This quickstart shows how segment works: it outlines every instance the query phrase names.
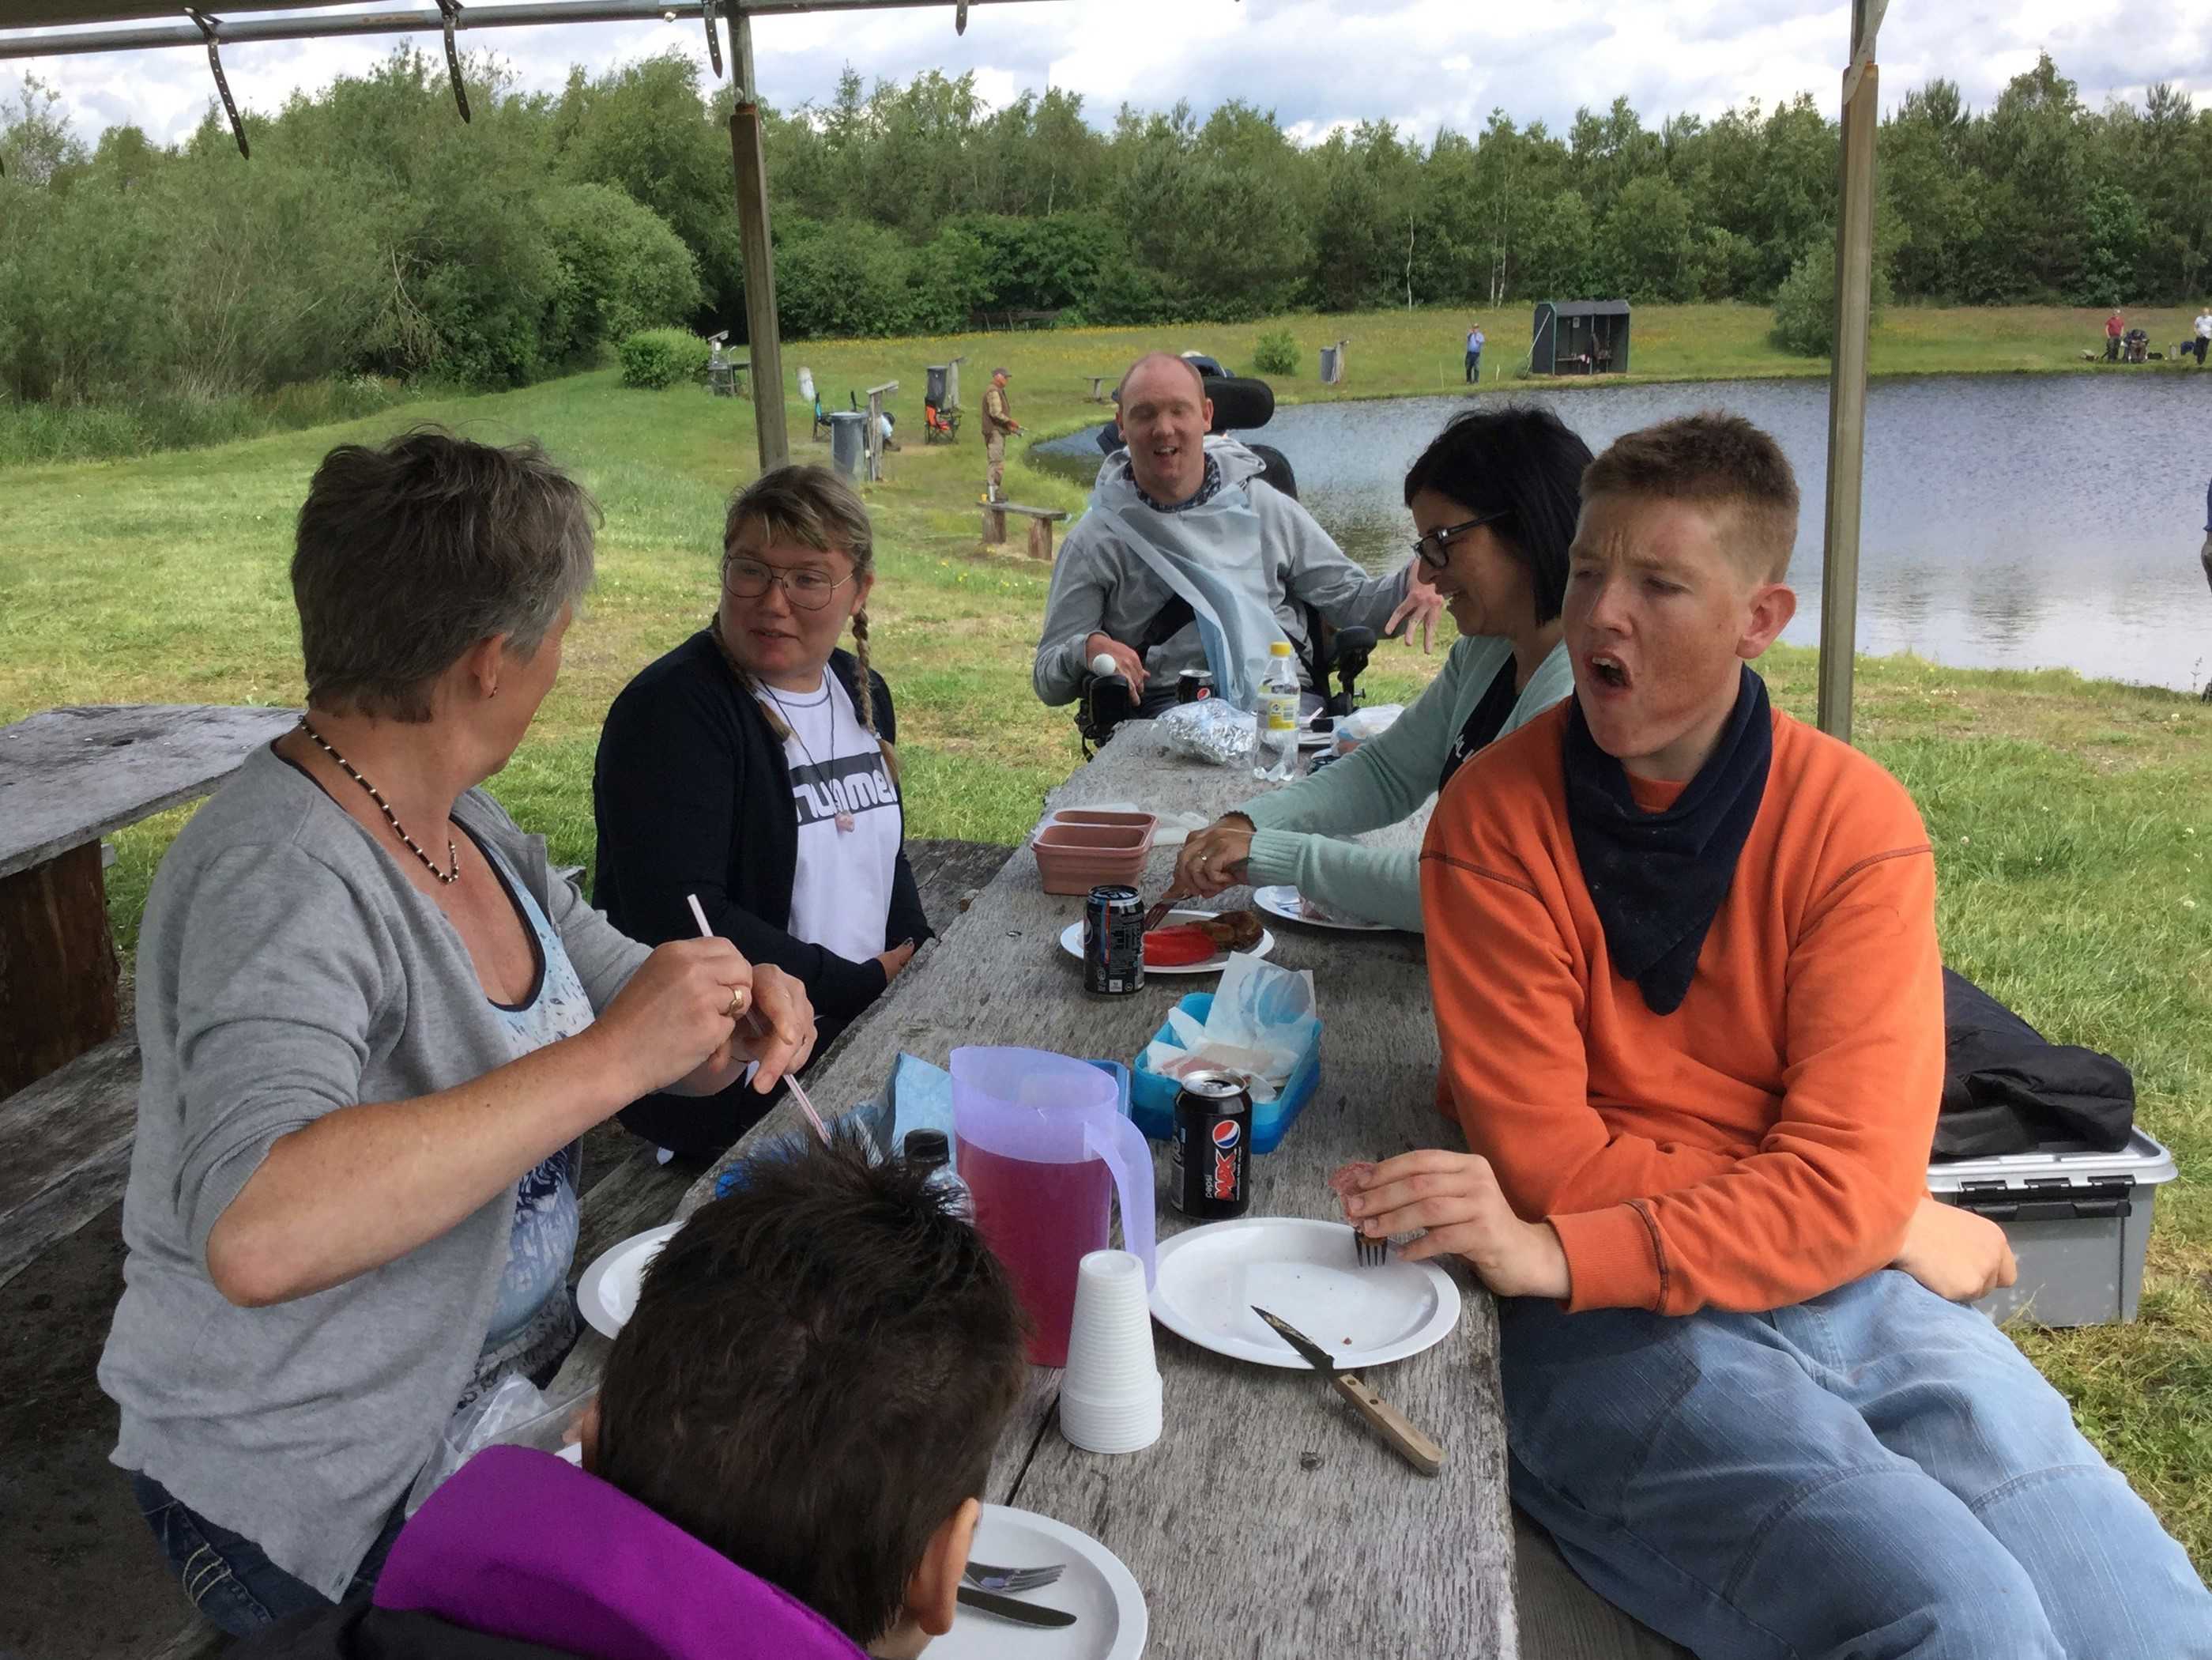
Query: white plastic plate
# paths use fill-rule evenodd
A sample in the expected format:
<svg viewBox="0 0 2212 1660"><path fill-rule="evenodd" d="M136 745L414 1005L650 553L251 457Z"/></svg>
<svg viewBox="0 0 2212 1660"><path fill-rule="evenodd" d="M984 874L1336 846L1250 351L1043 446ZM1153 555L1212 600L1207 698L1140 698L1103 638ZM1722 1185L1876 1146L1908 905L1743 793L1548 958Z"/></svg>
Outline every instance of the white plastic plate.
<svg viewBox="0 0 2212 1660"><path fill-rule="evenodd" d="M1254 908L1279 919L1316 927L1352 931L1394 931L1389 925L1346 915L1319 916L1307 914L1302 896L1294 885L1277 885L1254 889Z"/></svg>
<svg viewBox="0 0 2212 1660"><path fill-rule="evenodd" d="M1146 976L1217 974L1226 969L1231 953L1222 950L1210 958L1196 964L1170 967L1146 964ZM1059 938L1061 948L1080 963L1083 958L1083 921L1079 920L1065 928ZM1170 911L1163 924L1206 921L1213 914L1203 911L1180 909ZM1273 951L1276 940L1271 931L1263 928L1261 939L1244 954L1264 958Z"/></svg>
<svg viewBox="0 0 2212 1660"><path fill-rule="evenodd" d="M605 1250L586 1269L577 1287L578 1310L591 1327L610 1339L616 1336L635 1309L645 1268L683 1224L667 1224L629 1237Z"/></svg>
<svg viewBox="0 0 2212 1660"><path fill-rule="evenodd" d="M963 1606L950 1632L928 1645L931 1660L1139 1660L1147 1636L1148 1615L1143 1595L1125 1564L1101 1542L1071 1526L1033 1512L986 1504L969 1554L973 1560L1011 1567L1061 1562L1065 1570L1056 1584L1024 1594L1018 1600L1075 1614L1075 1625L1053 1629L1018 1624Z"/></svg>
<svg viewBox="0 0 2212 1660"><path fill-rule="evenodd" d="M1356 1370L1406 1359L1441 1341L1458 1323L1462 1298L1454 1280L1435 1262L1407 1262L1393 1252L1380 1267L1358 1267L1348 1225L1305 1219L1249 1217L1189 1229L1159 1243L1151 1310L1161 1323L1193 1343L1234 1359L1271 1366L1310 1370L1308 1363L1252 1310L1255 1304L1280 1316L1330 1353L1340 1369Z"/></svg>

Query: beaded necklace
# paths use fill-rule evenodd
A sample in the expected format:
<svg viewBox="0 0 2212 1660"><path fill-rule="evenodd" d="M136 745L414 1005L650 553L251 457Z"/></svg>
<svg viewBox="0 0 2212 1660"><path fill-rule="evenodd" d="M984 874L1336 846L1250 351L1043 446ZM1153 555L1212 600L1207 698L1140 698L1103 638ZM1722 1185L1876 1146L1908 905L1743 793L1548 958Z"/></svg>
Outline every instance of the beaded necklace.
<svg viewBox="0 0 2212 1660"><path fill-rule="evenodd" d="M460 874L456 842L448 837L448 856L451 870L442 872L430 855L404 830L390 804L377 788L313 727L303 714L299 724L301 730L374 800L394 833L441 884L451 885L458 881Z"/></svg>

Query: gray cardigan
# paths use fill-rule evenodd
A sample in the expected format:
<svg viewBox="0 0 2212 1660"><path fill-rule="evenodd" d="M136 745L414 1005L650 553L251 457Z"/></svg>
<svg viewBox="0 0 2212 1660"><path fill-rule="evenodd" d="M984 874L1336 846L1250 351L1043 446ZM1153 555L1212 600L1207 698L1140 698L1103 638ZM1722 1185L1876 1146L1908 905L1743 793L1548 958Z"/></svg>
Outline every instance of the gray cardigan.
<svg viewBox="0 0 2212 1660"><path fill-rule="evenodd" d="M193 818L161 861L145 912L137 958L137 1022L144 1068L123 1219L125 1287L98 1371L101 1387L122 1408L115 1463L149 1476L208 1520L253 1539L277 1566L335 1599L439 1440L476 1361L507 1254L515 1202L497 1194L450 1231L392 1262L316 1294L264 1309L234 1307L212 1285L204 1259L209 1231L281 1136L344 1105L414 1097L465 1083L512 1060L511 1044L455 929L358 824L303 774L263 748ZM488 794L472 790L456 805L455 818L507 860L550 919L595 1009L603 1008L647 954L550 873L541 838L524 834Z"/></svg>

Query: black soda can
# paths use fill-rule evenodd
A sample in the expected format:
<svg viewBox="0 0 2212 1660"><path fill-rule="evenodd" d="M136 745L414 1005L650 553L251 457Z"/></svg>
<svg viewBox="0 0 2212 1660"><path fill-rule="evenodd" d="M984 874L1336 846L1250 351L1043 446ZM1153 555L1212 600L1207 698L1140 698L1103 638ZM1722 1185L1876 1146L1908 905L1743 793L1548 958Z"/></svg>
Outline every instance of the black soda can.
<svg viewBox="0 0 2212 1660"><path fill-rule="evenodd" d="M1145 909L1137 888L1123 885L1103 885L1092 887L1085 903L1083 932L1085 990L1094 994L1116 995L1135 992L1144 987L1143 940Z"/></svg>
<svg viewBox="0 0 2212 1660"><path fill-rule="evenodd" d="M1177 701L1179 704L1186 704L1212 697L1214 694L1213 677L1209 670L1185 669L1179 673L1177 685Z"/></svg>
<svg viewBox="0 0 2212 1660"><path fill-rule="evenodd" d="M1243 1217L1249 1207L1249 1163L1253 1103L1243 1075L1230 1071L1205 1071L1185 1075L1174 1106L1171 1196L1178 1210L1194 1219L1209 1221Z"/></svg>

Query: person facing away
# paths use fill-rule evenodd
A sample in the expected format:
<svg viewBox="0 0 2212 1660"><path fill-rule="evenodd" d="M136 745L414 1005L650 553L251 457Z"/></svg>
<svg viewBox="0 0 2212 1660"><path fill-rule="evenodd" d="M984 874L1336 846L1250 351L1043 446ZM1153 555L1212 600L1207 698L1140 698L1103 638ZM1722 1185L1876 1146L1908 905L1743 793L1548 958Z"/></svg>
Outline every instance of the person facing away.
<svg viewBox="0 0 2212 1660"><path fill-rule="evenodd" d="M689 897L695 895L712 930L757 961L775 964L800 981L815 1011L823 1046L880 996L932 933L903 848L904 804L896 757L896 720L888 683L870 666L867 603L876 583L872 525L859 495L830 468L791 465L766 473L733 497L726 519L719 600L708 625L639 672L611 706L599 740L592 787L599 852L594 897L620 928L653 942L696 937ZM707 1102L649 1097L623 1111L624 1127L689 1158L712 1158L768 1111L771 1098L734 1085ZM849 624L854 649L838 643Z"/></svg>
<svg viewBox="0 0 2212 1660"><path fill-rule="evenodd" d="M2014 1276L2002 1231L1929 1196L1925 1174L1945 1061L1932 849L1910 797L1874 760L1774 709L1750 666L1794 614L1786 573L1800 503L1789 465L1771 438L1739 417L1711 411L1624 436L1585 473L1564 615L1576 696L1462 766L1431 820L1421 876L1445 1105L1473 1152L1417 1151L1384 1162L1347 1207L1372 1234L1426 1227L1407 1256L1458 1252L1498 1295L1511 1494L1594 1590L1706 1660L1846 1654L1869 1660L2204 1660L2212 1656L2212 1601L2181 1548L2075 1426L2066 1403L1971 1300Z"/></svg>
<svg viewBox="0 0 2212 1660"><path fill-rule="evenodd" d="M1443 596L1460 633L1436 679L1391 727L1328 768L1247 800L1187 841L1175 877L1181 890L1204 897L1237 885L1288 884L1330 910L1417 932L1422 928L1419 851L1369 848L1343 838L1409 818L1481 747L1526 724L1571 692L1571 671L1559 618L1588 447L1547 410L1519 406L1462 414L1452 419L1407 471L1403 491L1415 525L1418 579Z"/></svg>
<svg viewBox="0 0 2212 1660"><path fill-rule="evenodd" d="M1042 702L1054 708L1076 700L1097 657L1110 658L1143 715L1154 716L1176 702L1176 677L1184 668L1211 669L1218 693L1249 708L1274 639L1286 638L1303 660L1308 654L1308 605L1336 626L1364 625L1388 634L1408 618L1432 618L1442 602L1412 579L1412 565L1372 577L1347 558L1301 504L1260 481L1262 461L1248 448L1225 437L1207 437L1213 409L1196 368L1164 351L1139 358L1121 381L1119 423L1125 446L1104 458L1085 515L1070 530L1056 562L1033 668L1033 686Z"/></svg>
<svg viewBox="0 0 2212 1660"><path fill-rule="evenodd" d="M2197 365L2202 366L2205 361L2208 345L2212 345L2212 304L2208 304L2196 318L2194 324L2193 350Z"/></svg>
<svg viewBox="0 0 2212 1660"><path fill-rule="evenodd" d="M1021 426L1012 417L1008 392L1009 373L1004 367L994 368L984 398L983 412L988 469L988 493L991 500L1002 499L1006 436L1020 433Z"/></svg>
<svg viewBox="0 0 2212 1660"><path fill-rule="evenodd" d="M1466 339L1465 364L1467 383L1472 384L1480 380L1480 360L1486 341L1486 337L1479 324L1470 328Z"/></svg>
<svg viewBox="0 0 2212 1660"><path fill-rule="evenodd" d="M595 507L535 443L500 448L418 428L380 446L339 445L319 465L298 516L291 569L307 708L296 730L251 754L171 844L151 887L137 953L137 1031L145 1063L122 1218L125 1283L98 1371L120 1414L114 1461L183 1590L208 1620L234 1636L374 1584L419 1472L475 1402L511 1377L550 1377L578 1332L569 1279L578 1235L583 1134L640 1095L663 1089L709 1097L752 1073L761 1091L806 1058L813 1024L797 984L719 939L648 946L623 934L549 866L545 848L479 787L509 762L560 672L564 635L592 574ZM758 1040L738 1028L750 1005L770 1021Z"/></svg>
<svg viewBox="0 0 2212 1660"><path fill-rule="evenodd" d="M1002 1267L922 1171L896 1158L874 1164L854 1136L750 1164L747 1185L700 1208L661 1251L608 1359L603 1384L581 1426L582 1466L515 1445L481 1451L434 1493L399 1533L374 1594L279 1625L237 1651L238 1660L909 1660L950 1628L992 1457L1024 1382L1024 1323Z"/></svg>

